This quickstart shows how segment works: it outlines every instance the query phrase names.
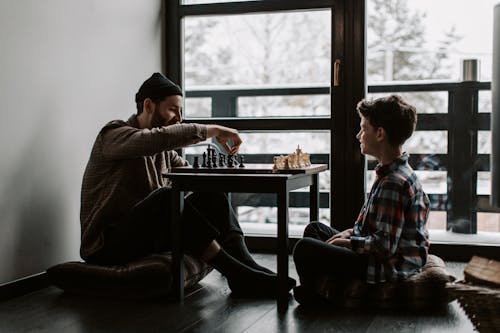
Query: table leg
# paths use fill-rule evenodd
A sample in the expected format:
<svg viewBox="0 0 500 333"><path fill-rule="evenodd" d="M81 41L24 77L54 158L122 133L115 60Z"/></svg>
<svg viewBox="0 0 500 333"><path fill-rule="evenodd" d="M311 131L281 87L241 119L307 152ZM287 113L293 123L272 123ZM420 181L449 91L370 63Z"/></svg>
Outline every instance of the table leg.
<svg viewBox="0 0 500 333"><path fill-rule="evenodd" d="M313 180L312 184L310 187L310 221L318 221L319 219L319 193L318 178L318 174L313 174L312 177L312 181Z"/></svg>
<svg viewBox="0 0 500 333"><path fill-rule="evenodd" d="M288 299L289 293L287 288L288 270L288 227L289 217L288 213L289 199L289 193L287 189L284 189L277 193L278 227L278 242L277 257L278 265L277 269L278 279L278 307L288 307Z"/></svg>
<svg viewBox="0 0 500 333"><path fill-rule="evenodd" d="M184 300L184 272L182 268L183 260L183 255L181 245L181 213L183 209L184 200L183 191L177 191L173 190L172 197L172 219L171 223L172 227L172 293L174 298L180 301Z"/></svg>

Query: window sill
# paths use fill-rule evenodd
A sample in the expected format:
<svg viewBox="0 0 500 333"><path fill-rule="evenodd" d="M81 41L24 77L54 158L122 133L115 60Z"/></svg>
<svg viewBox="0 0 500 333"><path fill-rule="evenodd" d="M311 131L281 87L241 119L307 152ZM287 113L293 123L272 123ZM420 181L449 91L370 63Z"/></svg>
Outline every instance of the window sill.
<svg viewBox="0 0 500 333"><path fill-rule="evenodd" d="M459 234L441 230L430 229L430 240L431 244L430 253L435 254L446 260L450 260L467 262L474 255L490 258L496 260L500 260L500 233L496 232L480 232L477 234ZM277 229L276 224L271 223L267 224L261 223L240 223L244 231L247 244L252 251L267 253L274 253L277 245L276 243ZM291 224L289 227L289 247L291 252L296 242L302 237L304 225L295 225Z"/></svg>
<svg viewBox="0 0 500 333"><path fill-rule="evenodd" d="M479 232L476 234L465 234L455 233L443 230L431 229L429 230L431 243L438 243L443 244L447 243L475 245L493 245L500 246L500 232ZM257 237L277 237L277 226L273 223L243 223L241 225L246 235ZM303 234L304 225L298 225L290 224L288 228L289 238L301 238Z"/></svg>
<svg viewBox="0 0 500 333"><path fill-rule="evenodd" d="M450 244L478 245L500 246L500 232L479 232L476 234L465 234L455 233L443 230L438 230L432 229L429 230L431 243Z"/></svg>

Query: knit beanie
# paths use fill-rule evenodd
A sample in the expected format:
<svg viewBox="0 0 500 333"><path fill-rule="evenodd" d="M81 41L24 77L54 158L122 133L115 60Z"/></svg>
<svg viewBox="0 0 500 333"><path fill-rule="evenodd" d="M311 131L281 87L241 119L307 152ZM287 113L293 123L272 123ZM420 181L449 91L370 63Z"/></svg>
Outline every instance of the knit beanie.
<svg viewBox="0 0 500 333"><path fill-rule="evenodd" d="M135 97L136 104L142 102L147 98L154 100L160 100L168 96L175 95L183 95L182 90L179 86L160 73L155 73L142 84L139 89Z"/></svg>

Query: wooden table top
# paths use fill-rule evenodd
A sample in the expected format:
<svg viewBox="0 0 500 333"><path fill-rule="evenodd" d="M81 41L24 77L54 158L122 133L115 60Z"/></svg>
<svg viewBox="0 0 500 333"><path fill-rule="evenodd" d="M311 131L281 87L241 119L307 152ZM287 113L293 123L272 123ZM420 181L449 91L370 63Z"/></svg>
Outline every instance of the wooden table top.
<svg viewBox="0 0 500 333"><path fill-rule="evenodd" d="M279 169L277 170L273 169L273 164L255 164L249 163L242 167L237 166L232 168L227 167L205 168L194 168L191 166L175 167L170 169L166 176L169 174L180 173L189 173L212 174L235 174L233 175L242 174L312 174L324 171L328 168L326 164L313 164L309 167L297 169Z"/></svg>

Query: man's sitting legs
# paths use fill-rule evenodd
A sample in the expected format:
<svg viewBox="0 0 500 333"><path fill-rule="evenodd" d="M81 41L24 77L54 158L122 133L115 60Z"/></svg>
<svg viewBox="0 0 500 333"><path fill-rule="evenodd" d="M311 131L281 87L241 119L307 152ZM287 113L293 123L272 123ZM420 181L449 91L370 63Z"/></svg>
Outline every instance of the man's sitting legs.
<svg viewBox="0 0 500 333"><path fill-rule="evenodd" d="M256 270L265 272L270 274L274 274L274 272L256 263L252 257L246 245L243 234L236 215L226 194L219 192L195 192L186 197L183 218L187 221L191 219L203 219L205 223L211 225L218 233L216 240L226 252L246 265Z"/></svg>

